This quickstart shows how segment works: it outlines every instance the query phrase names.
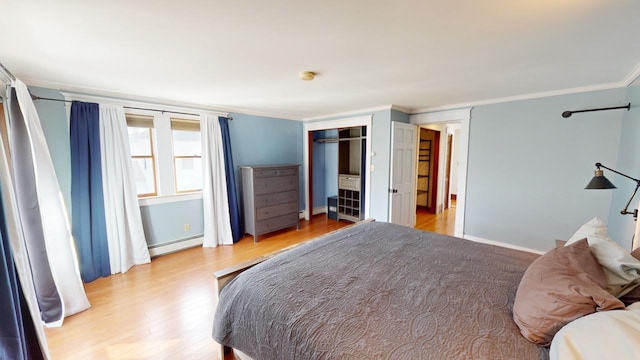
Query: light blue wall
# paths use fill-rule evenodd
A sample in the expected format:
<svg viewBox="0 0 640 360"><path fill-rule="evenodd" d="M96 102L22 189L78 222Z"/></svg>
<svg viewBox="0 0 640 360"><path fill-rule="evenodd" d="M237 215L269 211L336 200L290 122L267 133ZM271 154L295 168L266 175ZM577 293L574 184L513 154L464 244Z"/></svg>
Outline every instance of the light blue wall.
<svg viewBox="0 0 640 360"><path fill-rule="evenodd" d="M338 163L337 164L338 156L338 146L337 142L330 142L322 143L314 141L312 146L313 170L313 207L315 208L327 205L327 197L337 195ZM337 130L321 130L313 132L314 139L333 138L337 138Z"/></svg>
<svg viewBox="0 0 640 360"><path fill-rule="evenodd" d="M404 113L394 109L392 109L391 112L390 117L391 115L391 121L393 121L405 123L409 123L410 121L410 115L406 113Z"/></svg>
<svg viewBox="0 0 640 360"><path fill-rule="evenodd" d="M37 100L33 102L39 115L58 180L69 215L71 215L71 176L70 153L69 130L68 122L64 102ZM59 91L35 87L30 87L29 89L33 95L48 98L64 100L64 98Z"/></svg>
<svg viewBox="0 0 640 360"><path fill-rule="evenodd" d="M324 167L325 177L324 202L326 206L326 198L330 196L337 196L338 182L338 143L329 143L324 146L325 156L324 155L325 161ZM325 135L329 138L338 138L338 130L328 130Z"/></svg>
<svg viewBox="0 0 640 360"><path fill-rule="evenodd" d="M632 105L629 111L621 110L623 115L617 163L614 166L601 162L605 165L635 178L640 178L640 77L628 87L625 102ZM610 190L612 197L612 202L608 222L608 230L611 237L627 249L630 249L636 223L631 215L621 215L620 210L624 208L636 185L633 181L624 178L604 169L606 177L616 185L618 189ZM637 208L640 196L636 195L629 208L629 212Z"/></svg>
<svg viewBox="0 0 640 360"><path fill-rule="evenodd" d="M202 236L204 232L203 223L203 202L200 198L196 200L191 200L145 206L140 207L144 230L149 245L155 245L167 243L178 240L189 238ZM185 232L184 228L184 224L189 224L190 230Z"/></svg>
<svg viewBox="0 0 640 360"><path fill-rule="evenodd" d="M311 156L312 160L312 167L313 187L311 196L313 208L316 208L326 204L326 188L325 190L326 183L325 179L329 177L325 172L326 158L326 154L325 147L329 144L325 143L319 143L314 140L325 138L325 131L313 131L312 136L314 141L311 145L312 152Z"/></svg>
<svg viewBox="0 0 640 360"><path fill-rule="evenodd" d="M555 239L567 239L583 224L595 216L607 220L611 203L611 193L607 191L588 191L583 188L593 175L594 163L616 164L623 112L613 111L576 114L567 120L561 117L562 111L619 105L625 101L625 89L611 90L551 97L474 107L471 114L464 234L544 251L552 248Z"/></svg>
<svg viewBox="0 0 640 360"><path fill-rule="evenodd" d="M303 162L303 129L302 122L298 121L232 113L234 120L229 122L233 158L235 166L238 194L240 194L240 179L238 166L253 165L282 164L300 164L300 181L299 185L300 193L300 209L305 209L304 183L302 166Z"/></svg>

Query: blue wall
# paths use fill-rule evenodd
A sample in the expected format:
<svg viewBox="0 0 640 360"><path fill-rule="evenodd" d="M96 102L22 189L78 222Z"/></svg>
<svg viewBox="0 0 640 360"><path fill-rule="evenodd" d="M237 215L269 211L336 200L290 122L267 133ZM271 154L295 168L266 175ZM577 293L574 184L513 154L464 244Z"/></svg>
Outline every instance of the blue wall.
<svg viewBox="0 0 640 360"><path fill-rule="evenodd" d="M303 162L303 127L301 121L288 120L233 113L229 115L235 119L229 122L232 150L236 173L237 188L240 194L240 179L238 166L277 164L300 164L300 181L299 185L300 193L300 209L305 209L304 183L302 166Z"/></svg>
<svg viewBox="0 0 640 360"><path fill-rule="evenodd" d="M34 103L41 121L42 126L55 170L69 216L71 215L71 172L70 155L69 126L64 102L53 101L37 100ZM59 91L41 88L31 87L29 89L33 95L48 98L64 100L64 98Z"/></svg>
<svg viewBox="0 0 640 360"><path fill-rule="evenodd" d="M330 196L337 196L338 182L338 143L329 143L324 146L325 156L324 154L325 162L324 166L325 178L324 199L322 203L326 205L326 198ZM329 138L338 138L338 130L328 130L325 135Z"/></svg>
<svg viewBox="0 0 640 360"><path fill-rule="evenodd" d="M609 191L583 190L593 175L594 163L615 164L618 152L622 115L622 111L612 111L577 114L567 119L560 117L563 111L618 105L624 102L626 89L610 90L559 96L474 107L471 114L465 219L464 234L534 249L547 250L553 247L555 239L567 239L584 223L596 216L607 221L612 197Z"/></svg>
<svg viewBox="0 0 640 360"><path fill-rule="evenodd" d="M635 178L640 178L640 128L640 77L628 87L625 102L632 105L630 111L622 110L622 123L617 163L613 166L601 161L605 165ZM605 170L605 176L616 185L617 189L605 191L612 193L612 199L611 208L608 220L608 227L609 235L626 249L630 249L636 223L631 215L621 215L620 210L624 208L636 185L633 181L624 178L609 171ZM636 195L629 207L630 212L637 208L640 196Z"/></svg>
<svg viewBox="0 0 640 360"><path fill-rule="evenodd" d="M337 195L338 166L338 146L337 142L327 142L323 143L314 141L312 145L313 175L313 207L316 208L326 206L328 196L333 196ZM337 138L337 130L320 130L313 132L314 140L318 139Z"/></svg>
<svg viewBox="0 0 640 360"><path fill-rule="evenodd" d="M148 245L155 245L167 243L178 240L189 238L202 236L204 232L203 217L203 201L200 199L196 199L140 207L143 225ZM184 231L184 224L190 224L190 231Z"/></svg>

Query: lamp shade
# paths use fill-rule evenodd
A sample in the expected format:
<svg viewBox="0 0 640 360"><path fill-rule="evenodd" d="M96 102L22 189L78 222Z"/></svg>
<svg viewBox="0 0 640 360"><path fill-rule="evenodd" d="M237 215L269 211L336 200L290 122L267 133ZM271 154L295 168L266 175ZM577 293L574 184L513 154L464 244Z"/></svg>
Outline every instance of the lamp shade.
<svg viewBox="0 0 640 360"><path fill-rule="evenodd" d="M600 169L596 169L595 172L594 176L584 189L614 189L617 187L612 183L603 175L603 171Z"/></svg>

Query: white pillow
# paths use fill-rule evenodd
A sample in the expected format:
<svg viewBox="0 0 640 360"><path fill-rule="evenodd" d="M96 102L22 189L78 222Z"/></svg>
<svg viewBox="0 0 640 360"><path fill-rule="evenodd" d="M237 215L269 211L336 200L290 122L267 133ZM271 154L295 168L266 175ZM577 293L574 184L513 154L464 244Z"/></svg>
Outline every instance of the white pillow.
<svg viewBox="0 0 640 360"><path fill-rule="evenodd" d="M551 360L557 359L562 360L602 359L631 360L640 359L640 309L640 303L631 304L626 310L616 310L593 313L573 321L563 327L555 336L552 341L549 354Z"/></svg>
<svg viewBox="0 0 640 360"><path fill-rule="evenodd" d="M596 217L583 225L565 244L569 245L586 237L591 251L603 268L608 284L607 291L616 297L620 297L635 288L640 282L640 261L632 256L629 252L615 242L608 236L606 224Z"/></svg>

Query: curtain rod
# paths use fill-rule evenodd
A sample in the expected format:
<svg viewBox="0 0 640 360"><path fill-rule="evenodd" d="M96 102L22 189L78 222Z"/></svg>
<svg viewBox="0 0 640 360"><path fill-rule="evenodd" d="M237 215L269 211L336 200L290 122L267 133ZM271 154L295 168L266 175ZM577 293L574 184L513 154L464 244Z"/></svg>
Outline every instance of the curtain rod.
<svg viewBox="0 0 640 360"><path fill-rule="evenodd" d="M176 114L196 116L200 116L200 114L181 112L176 111L164 110L149 108L133 107L127 106L123 106L123 108L130 109L138 110L157 111L163 113L171 113ZM56 99L37 96L30 93L32 100L45 100L49 101L68 102L73 102L70 100ZM227 117L228 119L232 121L234 119L231 117Z"/></svg>
<svg viewBox="0 0 640 360"><path fill-rule="evenodd" d="M0 61L0 67L11 79L15 81L16 79L16 78Z"/></svg>

